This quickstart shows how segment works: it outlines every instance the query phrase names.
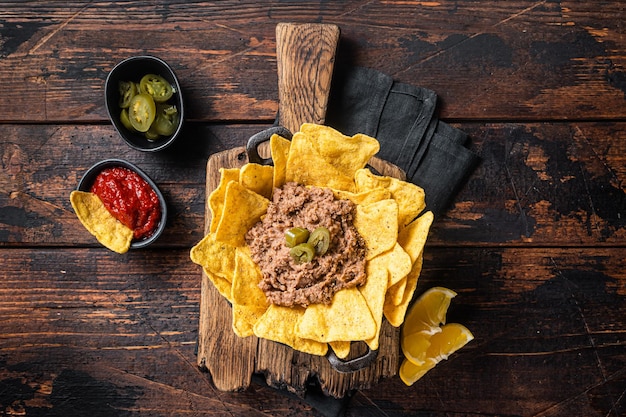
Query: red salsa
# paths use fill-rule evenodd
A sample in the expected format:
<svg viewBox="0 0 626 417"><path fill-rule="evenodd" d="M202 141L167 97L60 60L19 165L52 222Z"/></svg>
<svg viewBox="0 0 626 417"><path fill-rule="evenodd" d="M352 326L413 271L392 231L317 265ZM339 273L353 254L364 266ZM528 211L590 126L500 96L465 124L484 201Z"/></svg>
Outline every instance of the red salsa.
<svg viewBox="0 0 626 417"><path fill-rule="evenodd" d="M151 186L140 176L132 170L122 167L111 167L103 170L96 178L90 191L98 195L109 212L119 221L134 231L134 239L138 240L150 237L159 223L161 216L160 206L158 196Z"/></svg>

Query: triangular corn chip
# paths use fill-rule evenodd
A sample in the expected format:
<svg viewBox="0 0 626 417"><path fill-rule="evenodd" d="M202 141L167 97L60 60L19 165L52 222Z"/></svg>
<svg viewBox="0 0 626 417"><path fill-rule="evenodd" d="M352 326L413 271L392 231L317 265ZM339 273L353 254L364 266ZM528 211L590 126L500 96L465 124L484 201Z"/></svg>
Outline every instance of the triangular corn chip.
<svg viewBox="0 0 626 417"><path fill-rule="evenodd" d="M98 196L94 193L79 191L72 191L70 194L70 202L78 218L85 228L105 247L115 252L122 254L128 252L133 236L133 230L118 221L106 208Z"/></svg>

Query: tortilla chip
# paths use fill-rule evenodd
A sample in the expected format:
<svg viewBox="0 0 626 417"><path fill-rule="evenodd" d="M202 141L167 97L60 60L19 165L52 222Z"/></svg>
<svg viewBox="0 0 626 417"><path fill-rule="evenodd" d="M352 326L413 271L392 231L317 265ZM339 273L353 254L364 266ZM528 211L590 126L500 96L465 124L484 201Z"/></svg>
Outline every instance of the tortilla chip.
<svg viewBox="0 0 626 417"><path fill-rule="evenodd" d="M355 174L355 183L357 192L361 192L379 188L390 189L392 177L386 176L377 175L372 173L369 169L365 168L358 170Z"/></svg>
<svg viewBox="0 0 626 417"><path fill-rule="evenodd" d="M360 235L364 238L367 248L366 260L372 259L376 256L393 248L396 243L398 234L398 205L393 199L388 199L367 205L358 205L353 223Z"/></svg>
<svg viewBox="0 0 626 417"><path fill-rule="evenodd" d="M231 311L232 315L232 328L234 333L239 337L244 338L254 335L253 326L263 313L258 314L258 311L252 308L233 303Z"/></svg>
<svg viewBox="0 0 626 417"><path fill-rule="evenodd" d="M258 286L262 279L262 273L259 267L253 260L251 256L250 249L246 246L235 248L235 267L233 281L233 300L236 304L251 306L259 306L265 311L269 306L264 293Z"/></svg>
<svg viewBox="0 0 626 417"><path fill-rule="evenodd" d="M270 150L274 166L273 187L278 188L282 187L286 181L286 173L287 161L290 150L291 142L285 138L277 134L273 134L270 139Z"/></svg>
<svg viewBox="0 0 626 417"><path fill-rule="evenodd" d="M272 194L273 186L274 169L272 166L249 163L241 167L239 179L239 183L246 188L270 200Z"/></svg>
<svg viewBox="0 0 626 417"><path fill-rule="evenodd" d="M393 305L399 305L402 303L408 279L407 275L398 282L388 288L385 299L386 304L389 300Z"/></svg>
<svg viewBox="0 0 626 417"><path fill-rule="evenodd" d="M104 246L110 250L122 254L128 252L133 236L133 230L118 221L106 208L98 196L94 193L79 191L72 191L70 194L70 202L78 218L85 228Z"/></svg>
<svg viewBox="0 0 626 417"><path fill-rule="evenodd" d="M254 333L257 337L263 338L284 344L300 351L314 355L322 356L327 353L328 345L324 343L317 342L299 337L296 333L297 324L304 314L304 308L300 307L288 307L271 304L264 314L258 320L253 327Z"/></svg>
<svg viewBox="0 0 626 417"><path fill-rule="evenodd" d="M285 182L296 182L305 185L309 185L349 191L354 191L355 187L353 177L346 175L333 165L332 161L328 161L316 151L307 136L298 131L292 138L290 150L287 162Z"/></svg>
<svg viewBox="0 0 626 417"><path fill-rule="evenodd" d="M225 193L227 184L231 181L239 182L239 177L240 169L238 168L224 169L226 168L220 168L220 182L217 188L209 195L208 204L211 215L210 232L214 233L221 218L222 217Z"/></svg>
<svg viewBox="0 0 626 417"><path fill-rule="evenodd" d="M333 164L340 172L349 177L353 178L356 171L365 167L368 161L378 152L380 147L379 143L375 138L362 134L357 134L353 136L347 136L328 126L309 123L305 123L300 127L300 132L306 134L317 152L323 159Z"/></svg>
<svg viewBox="0 0 626 417"><path fill-rule="evenodd" d="M412 222L399 233L398 238L398 242L409 255L414 262L422 252L426 242L430 228L434 219L433 213L429 211L425 213Z"/></svg>
<svg viewBox="0 0 626 417"><path fill-rule="evenodd" d="M241 337L249 336L253 334L253 326L257 321L265 312L269 306L264 293L258 286L262 279L262 274L258 266L254 262L251 257L250 251L247 245L236 249L234 278L232 284L233 326L235 333Z"/></svg>
<svg viewBox="0 0 626 417"><path fill-rule="evenodd" d="M201 266L212 273L221 277L232 283L234 275L236 263L236 247L217 240L216 234L209 233L197 244L190 249L190 257L193 262Z"/></svg>
<svg viewBox="0 0 626 417"><path fill-rule="evenodd" d="M373 262L378 262L385 266L389 274L389 278L388 287L391 287L403 279L411 271L413 262L411 258L399 244L395 243L394 247L391 250L379 255L370 261Z"/></svg>
<svg viewBox="0 0 626 417"><path fill-rule="evenodd" d="M379 342L380 329L382 322L384 301L389 279L389 274L384 257L378 256L367 263L366 271L367 275L367 280L365 284L358 288L366 302L376 326L374 334L372 337L364 339L369 348L373 350L378 350Z"/></svg>
<svg viewBox="0 0 626 417"><path fill-rule="evenodd" d="M238 183L232 181L227 184L226 188L223 211L230 214L227 216L222 216L215 232L216 240L236 247L245 245L245 234L261 217L266 212L270 202L268 199L246 188Z"/></svg>
<svg viewBox="0 0 626 417"><path fill-rule="evenodd" d="M232 283L225 278L214 273L207 268L203 268L203 271L209 280L217 290L221 296L222 296L232 304Z"/></svg>
<svg viewBox="0 0 626 417"><path fill-rule="evenodd" d="M351 349L351 342L345 341L337 341L333 342L329 342L330 347L331 347L335 354L339 359L343 359L347 358L350 353Z"/></svg>
<svg viewBox="0 0 626 417"><path fill-rule="evenodd" d="M377 202L383 200L391 198L391 192L387 189L381 188L377 188L357 193L339 190L332 190L335 198L340 199L344 199L352 201L355 205L365 205Z"/></svg>
<svg viewBox="0 0 626 417"><path fill-rule="evenodd" d="M338 341L353 341L369 339L375 336L376 330L376 323L370 312L366 301L357 288L353 287L336 292L330 304L313 304L307 307L296 329L296 333L299 337L324 343Z"/></svg>
<svg viewBox="0 0 626 417"><path fill-rule="evenodd" d="M392 177L380 176L374 174L368 169L361 169L355 173L355 184L357 192L361 192L377 188L385 188L389 190L393 199L398 203L398 222L401 229L415 219L426 207L424 190L420 187L412 183L400 180Z"/></svg>
<svg viewBox="0 0 626 417"><path fill-rule="evenodd" d="M391 297L386 297L383 311L385 317L390 324L395 327L399 327L403 322L409 304L413 297L422 268L423 258L421 254L414 263L411 272L407 275L407 279L401 303L396 305Z"/></svg>
<svg viewBox="0 0 626 417"><path fill-rule="evenodd" d="M304 339L296 337L293 343L293 348L299 351L319 356L325 356L328 350L328 344L324 343L321 343L311 340Z"/></svg>
<svg viewBox="0 0 626 417"><path fill-rule="evenodd" d="M393 199L398 203L399 209L398 215L400 228L404 227L414 220L426 207L424 189L412 183L392 178L390 189Z"/></svg>

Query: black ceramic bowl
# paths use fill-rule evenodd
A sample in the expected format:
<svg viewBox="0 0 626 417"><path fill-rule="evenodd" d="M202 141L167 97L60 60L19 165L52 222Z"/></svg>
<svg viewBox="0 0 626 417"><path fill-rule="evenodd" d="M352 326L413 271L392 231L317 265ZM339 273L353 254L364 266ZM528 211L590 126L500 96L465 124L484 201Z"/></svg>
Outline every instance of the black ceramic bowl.
<svg viewBox="0 0 626 417"><path fill-rule="evenodd" d="M107 168L114 167L124 167L135 172L147 182L157 194L159 200L161 212L161 219L154 233L148 238L141 240L132 240L130 247L132 249L139 249L148 246L158 239L165 228L167 219L167 206L163 195L151 178L136 166L126 161L118 159L107 159L97 163L87 170L79 182L76 190L89 192L98 174Z"/></svg>
<svg viewBox="0 0 626 417"><path fill-rule="evenodd" d="M163 150L172 144L180 134L184 120L184 104L180 84L173 70L165 61L153 56L135 56L124 60L117 64L108 74L105 84L105 104L111 121L119 134L129 146L137 150L151 152ZM164 136L154 140L149 140L141 133L131 131L124 126L120 120L121 110L119 106L119 81L131 81L138 82L145 74L156 74L161 76L171 84L174 89L174 96L167 102L176 105L180 121L177 128L171 136Z"/></svg>

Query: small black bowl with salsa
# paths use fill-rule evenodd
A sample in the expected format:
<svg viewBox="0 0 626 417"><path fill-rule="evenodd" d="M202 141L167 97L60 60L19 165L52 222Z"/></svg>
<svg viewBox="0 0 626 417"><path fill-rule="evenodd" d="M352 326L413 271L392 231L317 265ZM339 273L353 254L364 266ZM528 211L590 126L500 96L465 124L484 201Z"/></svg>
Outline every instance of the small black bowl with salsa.
<svg viewBox="0 0 626 417"><path fill-rule="evenodd" d="M109 159L98 162L94 165L83 175L77 187L78 191L92 192L98 195L109 212L121 222L133 230L134 236L130 246L131 249L140 249L152 244L161 234L165 228L167 217L167 206L163 195L151 178L136 166L124 160L118 159Z"/></svg>
<svg viewBox="0 0 626 417"><path fill-rule="evenodd" d="M181 133L185 111L181 88L177 77L172 68L162 59L150 55L129 57L115 65L108 75L105 82L105 105L111 121L118 133L131 148L141 151L150 152L160 151L170 146L178 137Z"/></svg>

